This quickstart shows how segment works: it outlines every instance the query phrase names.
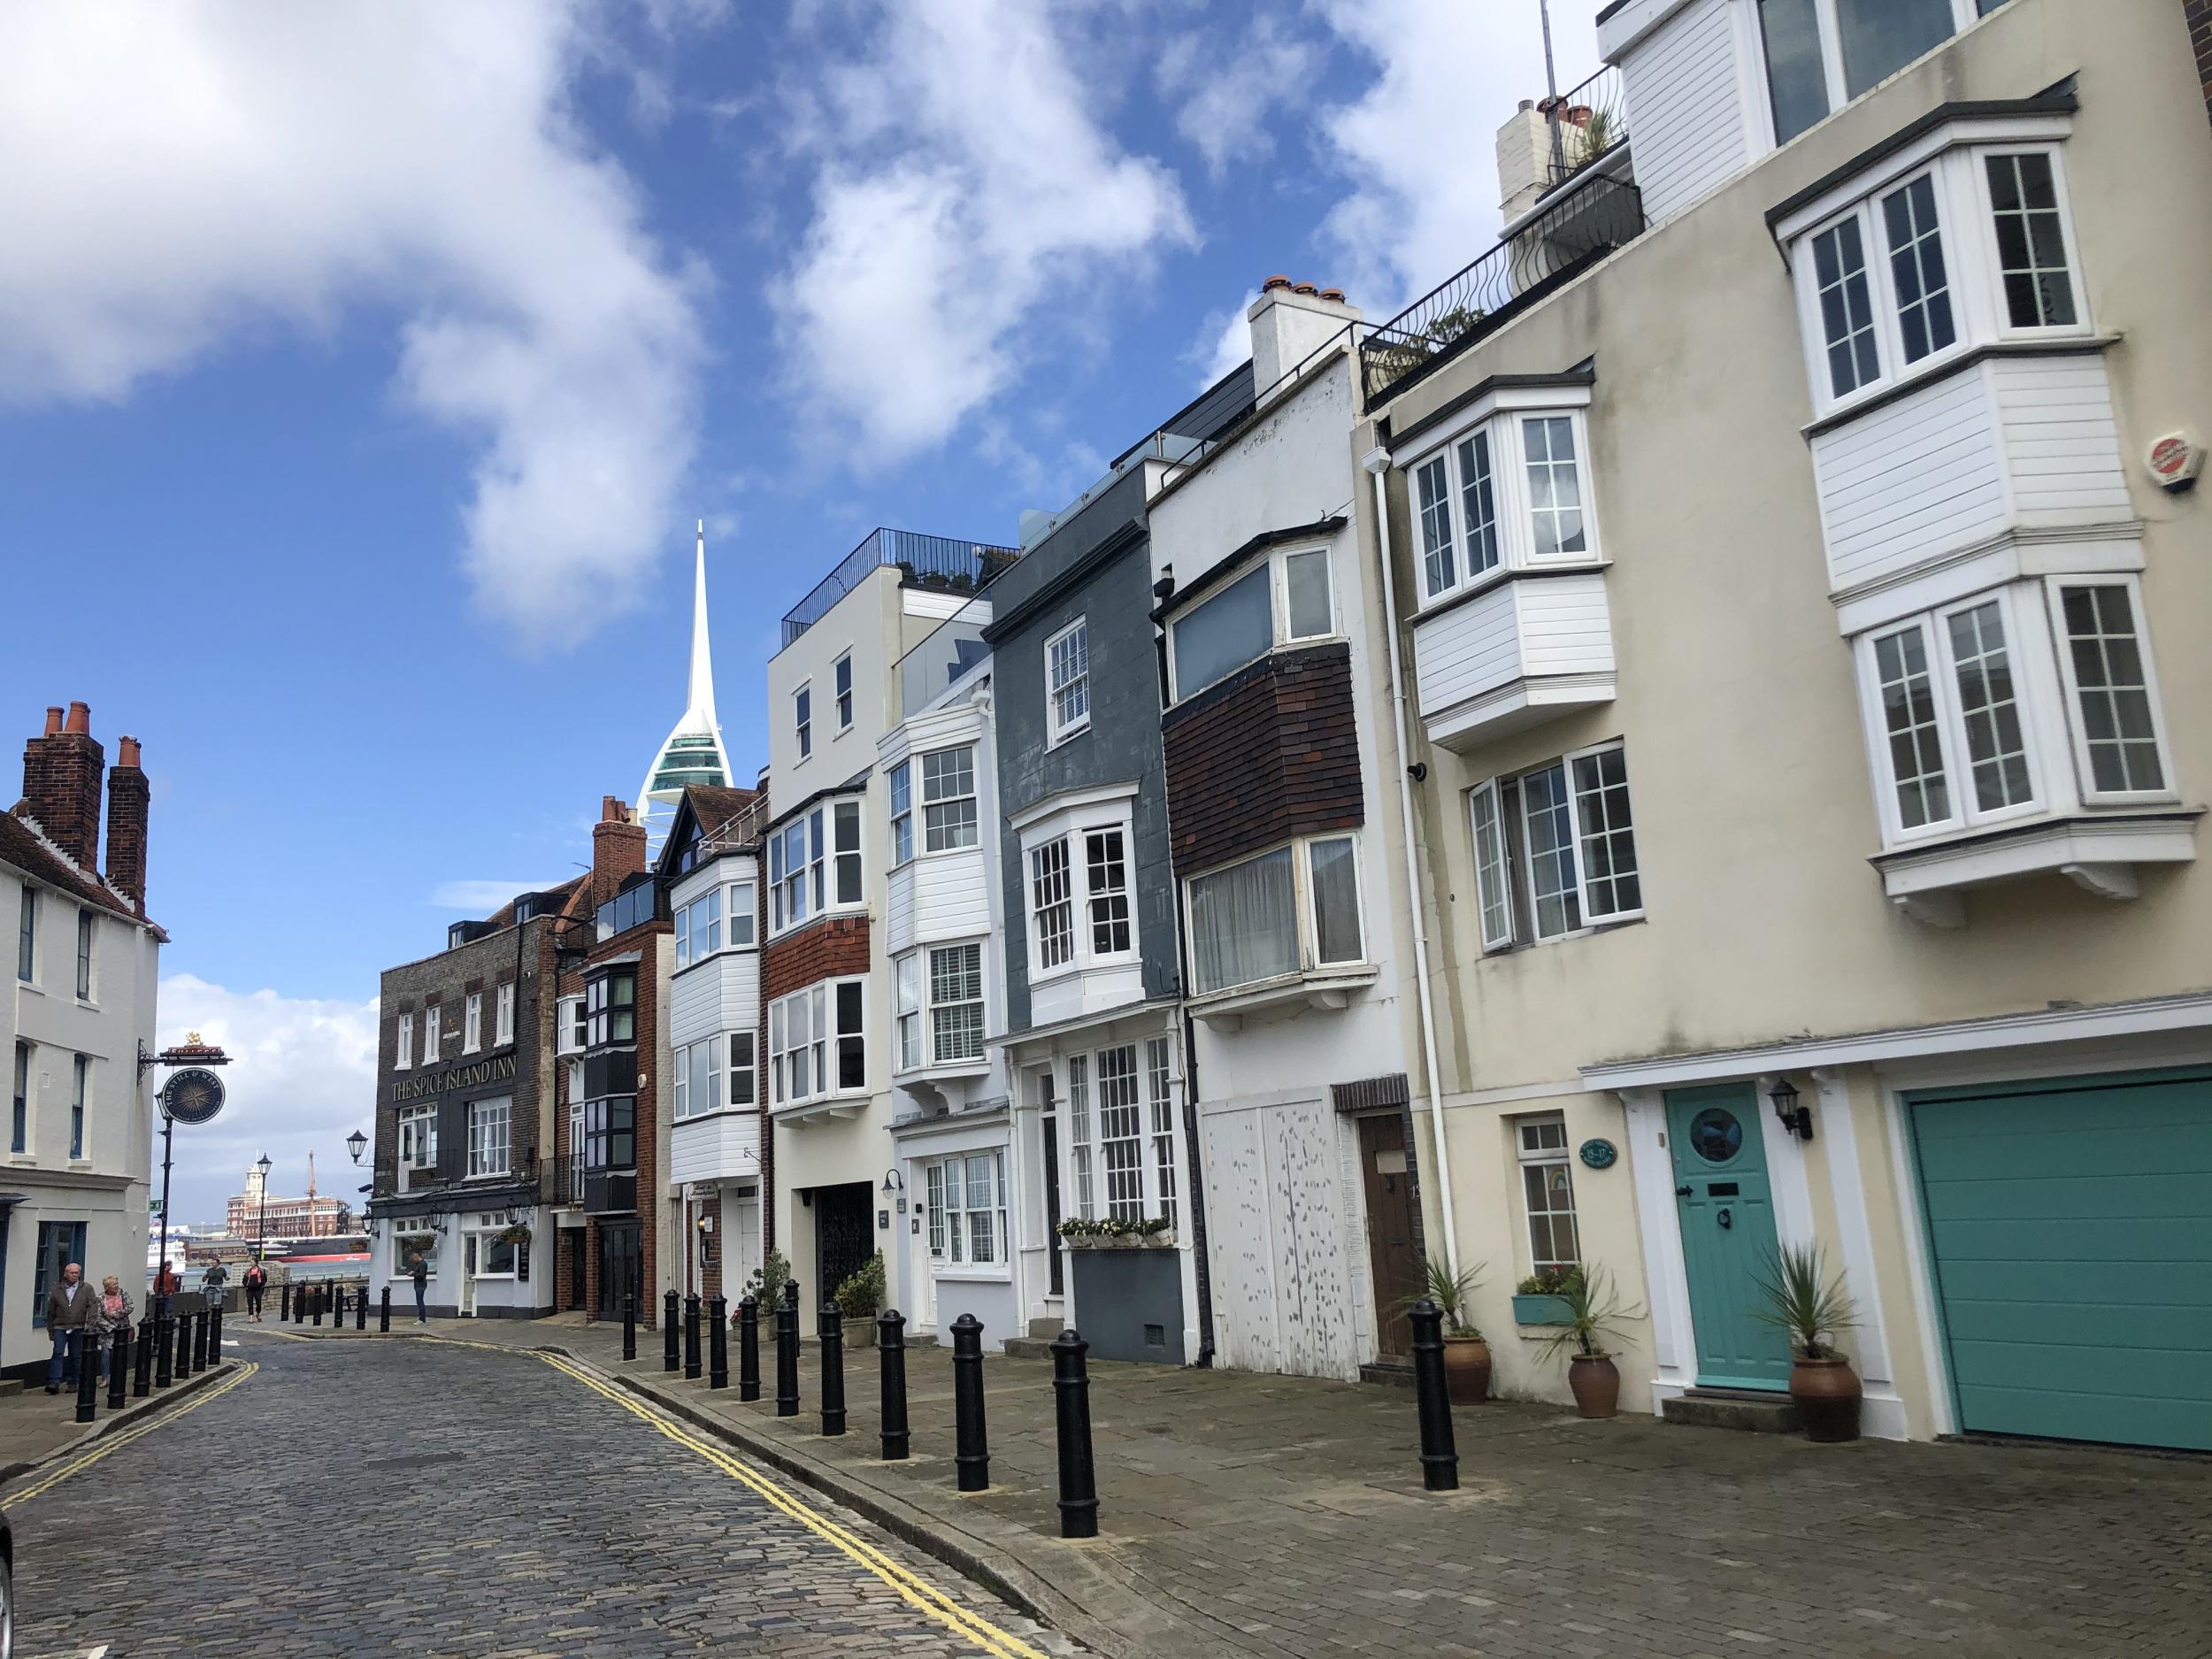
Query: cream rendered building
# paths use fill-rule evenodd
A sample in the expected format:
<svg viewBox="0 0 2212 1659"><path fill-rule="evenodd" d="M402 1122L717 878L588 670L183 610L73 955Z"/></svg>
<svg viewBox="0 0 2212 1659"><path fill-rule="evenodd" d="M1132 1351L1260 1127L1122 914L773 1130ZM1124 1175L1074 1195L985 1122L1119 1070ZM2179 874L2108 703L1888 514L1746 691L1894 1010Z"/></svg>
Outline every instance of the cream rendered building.
<svg viewBox="0 0 2212 1659"><path fill-rule="evenodd" d="M1482 268L1366 340L1363 549L1392 561L1401 621L1422 918L1428 928L1451 1182L1422 1194L1432 1222L1451 1204L1504 1390L1564 1399L1564 1365L1542 1358L1507 1295L1545 1251L1604 1266L1620 1292L1624 1407L1652 1410L1690 1391L1785 1387L1788 1356L1754 1312L1774 1242L1816 1241L1860 1313L1843 1343L1865 1380L1869 1432L1919 1438L1970 1430L2212 1448L2212 879L2197 859L2212 762L2212 512L2202 492L2165 488L2149 457L2186 470L2212 403L2212 134L2179 4L1772 0L1621 0L1600 17L1601 46L1625 86L1607 150L1540 195Z"/></svg>

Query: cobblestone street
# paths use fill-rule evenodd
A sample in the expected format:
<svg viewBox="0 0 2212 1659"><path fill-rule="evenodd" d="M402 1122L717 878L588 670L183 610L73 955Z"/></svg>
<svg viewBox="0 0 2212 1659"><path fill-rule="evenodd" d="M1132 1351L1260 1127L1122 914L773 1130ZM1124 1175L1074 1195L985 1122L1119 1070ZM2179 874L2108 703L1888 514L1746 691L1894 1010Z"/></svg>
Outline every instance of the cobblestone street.
<svg viewBox="0 0 2212 1659"><path fill-rule="evenodd" d="M309 1343L256 1333L239 1349L260 1369L242 1383L13 1504L22 1659L82 1655L104 1646L113 1655L1068 1655L1074 1647L818 1500L764 1496L624 1406L534 1356L437 1344Z"/></svg>

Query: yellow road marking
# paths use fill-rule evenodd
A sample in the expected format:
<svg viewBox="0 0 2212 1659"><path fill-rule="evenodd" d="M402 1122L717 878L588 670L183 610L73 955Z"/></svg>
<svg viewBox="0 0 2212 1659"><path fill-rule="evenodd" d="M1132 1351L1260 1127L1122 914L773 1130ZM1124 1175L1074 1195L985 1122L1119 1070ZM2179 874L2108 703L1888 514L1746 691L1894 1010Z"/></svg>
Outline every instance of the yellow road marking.
<svg viewBox="0 0 2212 1659"><path fill-rule="evenodd" d="M630 1411L667 1439L687 1448L759 1495L772 1506L832 1545L875 1576L921 1612L999 1659L1048 1659L1043 1654L964 1607L893 1558L818 1511L733 1454L697 1437L657 1410L558 1356L463 1339L434 1337L431 1340L513 1354L525 1353Z"/></svg>
<svg viewBox="0 0 2212 1659"><path fill-rule="evenodd" d="M68 1460L42 1479L0 1498L0 1511L39 1496L64 1480L169 1423L214 1401L249 1380L259 1368L250 1362L235 1374L173 1409L166 1409L140 1424L100 1440L84 1455Z"/></svg>

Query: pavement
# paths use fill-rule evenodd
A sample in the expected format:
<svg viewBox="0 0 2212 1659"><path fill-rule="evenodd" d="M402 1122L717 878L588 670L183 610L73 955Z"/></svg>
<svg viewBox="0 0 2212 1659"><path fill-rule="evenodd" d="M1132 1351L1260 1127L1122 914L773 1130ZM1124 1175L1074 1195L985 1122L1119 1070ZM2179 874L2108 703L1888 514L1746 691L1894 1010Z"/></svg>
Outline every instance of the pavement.
<svg viewBox="0 0 2212 1659"><path fill-rule="evenodd" d="M70 1448L99 1438L168 1407L169 1402L213 1381L219 1372L212 1364L188 1379L173 1380L169 1390L152 1389L145 1401L129 1397L122 1412L109 1411L107 1386L101 1385L95 1423L87 1425L75 1421L76 1396L73 1389L53 1396L45 1394L42 1382L27 1384L22 1391L0 1397L0 1483L17 1478ZM235 1344L227 1343L227 1349L235 1356Z"/></svg>
<svg viewBox="0 0 2212 1659"><path fill-rule="evenodd" d="M985 1365L992 1489L978 1495L955 1492L949 1354L932 1348L909 1352L911 1461L879 1461L874 1351L848 1354L849 1433L821 1436L814 1354L803 1368L801 1416L774 1417L772 1356L764 1352L768 1398L757 1405L662 1372L658 1335L640 1332L640 1361L624 1363L615 1328L480 1321L467 1333L490 1342L553 1345L713 1431L759 1463L798 1475L1104 1654L1170 1659L1187 1655L1805 1656L1809 1659L2207 1658L2212 1645L2212 1460L2042 1445L1856 1443L1841 1447L1629 1417L1589 1423L1546 1405L1494 1402L1455 1413L1463 1490L1443 1496L1422 1491L1409 1391L1248 1374L1100 1363L1090 1368L1102 1537L1079 1543L1059 1540L1050 1363L990 1356Z"/></svg>
<svg viewBox="0 0 2212 1659"><path fill-rule="evenodd" d="M856 1655L1067 1659L1080 1651L837 1507L766 1479L612 1388L520 1349L391 1340L296 1340L250 1328L240 1342L248 1363L196 1399L104 1448L58 1460L0 1494L16 1537L19 1659L81 1659L89 1653L207 1659L450 1655L491 1659L737 1654L807 1659Z"/></svg>

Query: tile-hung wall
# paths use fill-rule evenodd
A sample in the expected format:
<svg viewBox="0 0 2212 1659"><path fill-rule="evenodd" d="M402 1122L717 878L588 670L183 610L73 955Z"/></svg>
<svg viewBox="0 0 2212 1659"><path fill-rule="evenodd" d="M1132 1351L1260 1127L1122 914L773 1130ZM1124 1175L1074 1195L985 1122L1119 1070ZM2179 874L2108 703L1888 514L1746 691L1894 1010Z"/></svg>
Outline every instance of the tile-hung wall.
<svg viewBox="0 0 2212 1659"><path fill-rule="evenodd" d="M1506 1386L1564 1398L1563 1383L1502 1293L1521 1274L1572 1254L1609 1271L1624 1305L1624 1401L1648 1409L1699 1384L1782 1387L1789 1362L1755 1317L1756 1277L1779 1243L1816 1243L1860 1307L1846 1348L1866 1383L1870 1432L1922 1437L1965 1427L2178 1444L2172 1422L2212 1422L2212 1401L2193 1379L2162 1396L2131 1340L2089 1340L2115 1256L2175 1219L2130 1208L2121 1188L2159 1170L2159 1136L2212 1126L2212 1017L2194 945L2212 926L2197 813L2212 765L2212 601L2201 492L2168 494L2146 462L2212 375L2212 331L2185 273L2212 257L2212 138L2171 12L2008 0L1864 93L1830 50L1870 9L1811 6L1825 105L1784 149L1753 146L1702 196L1493 334L1477 336L1373 414L1392 457L1387 534L1416 658L1468 600L1426 583L1432 553L1464 572L1479 528L1510 539L1490 583L1544 581L1537 562L1570 552L1531 515L1562 498L1525 422L1564 411L1575 441L1586 558L1606 596L1613 667L1543 701L1422 708L1417 815L1434 934L1455 1204L1464 1256L1492 1268L1476 1307ZM1707 65L1772 119L1764 53L1730 50ZM1698 5L1623 9L1628 68ZM2147 210L2130 183L2147 153L2174 156L2187 199ZM2085 1398L2142 1400L2133 1425L2035 1384L2063 1365L2091 1379ZM1637 172L1654 190L1679 153L1644 144L1664 95L1637 105ZM1491 435L1492 495L1465 488L1474 429ZM2062 1240L2026 1275L2005 1240ZM1810 1113L1809 1140L1772 1108L1786 1087ZM1425 497L1420 468L1439 456L1448 490ZM2005 1192L1971 1189L1975 1171L2009 1171ZM2104 1126L2097 1159L2078 1156L2087 1123Z"/></svg>

